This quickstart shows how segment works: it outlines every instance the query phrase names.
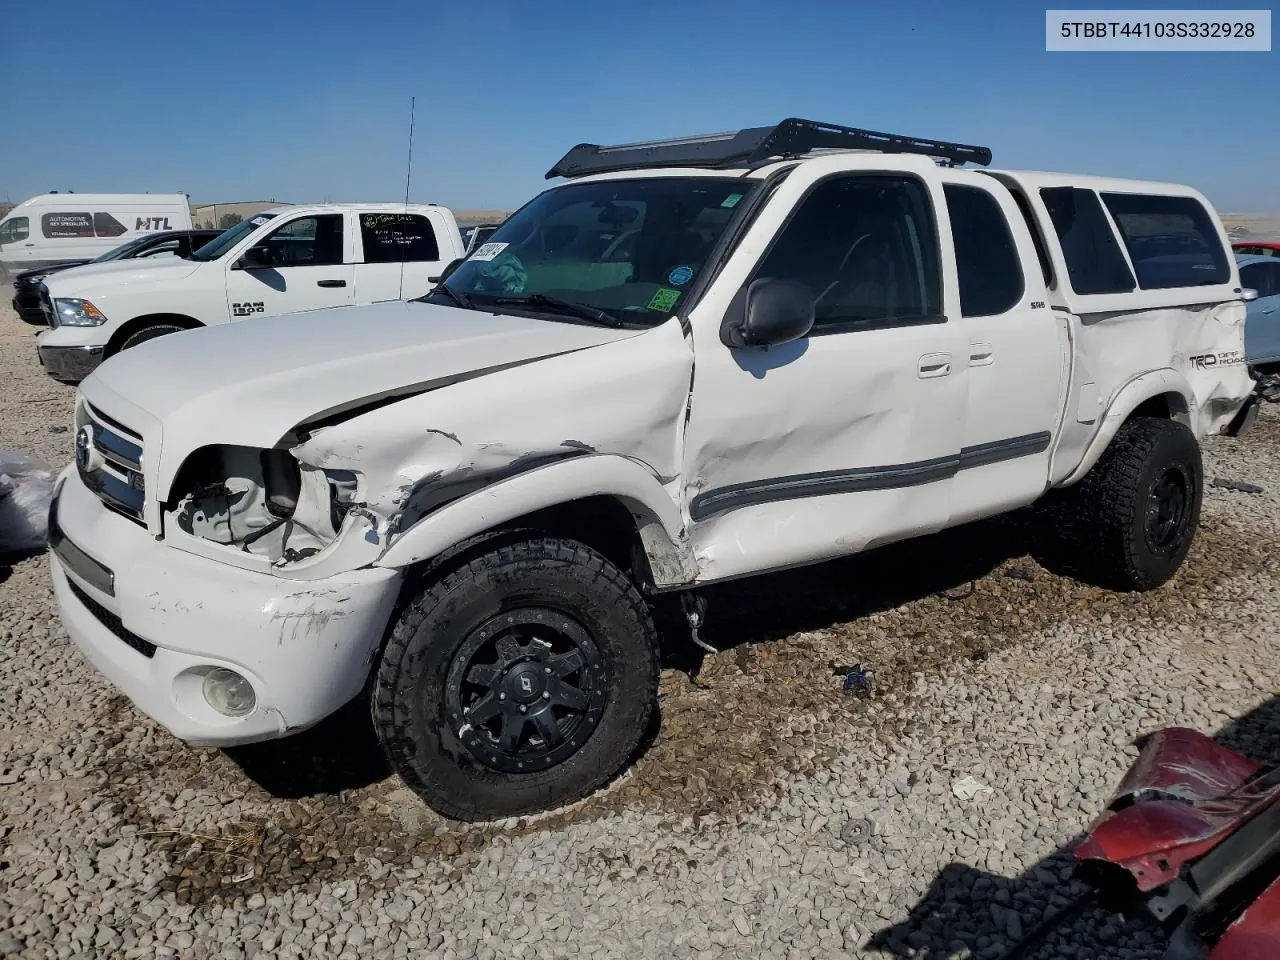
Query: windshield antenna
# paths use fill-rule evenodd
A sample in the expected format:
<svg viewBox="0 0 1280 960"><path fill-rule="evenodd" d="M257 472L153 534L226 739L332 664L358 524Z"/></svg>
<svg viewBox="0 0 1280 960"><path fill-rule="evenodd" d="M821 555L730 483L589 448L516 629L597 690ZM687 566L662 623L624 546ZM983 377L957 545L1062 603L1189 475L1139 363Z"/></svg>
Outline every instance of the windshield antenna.
<svg viewBox="0 0 1280 960"><path fill-rule="evenodd" d="M408 154L408 158L406 176L405 201L406 211L409 204L409 194L412 164L413 139L414 129L414 116L416 97L411 97L411 109L409 129Z"/></svg>

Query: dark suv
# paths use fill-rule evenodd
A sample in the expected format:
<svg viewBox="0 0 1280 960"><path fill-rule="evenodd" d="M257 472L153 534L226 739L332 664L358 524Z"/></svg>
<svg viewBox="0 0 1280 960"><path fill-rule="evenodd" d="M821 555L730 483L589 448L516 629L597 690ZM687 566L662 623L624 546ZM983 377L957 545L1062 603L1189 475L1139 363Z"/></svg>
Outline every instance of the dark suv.
<svg viewBox="0 0 1280 960"><path fill-rule="evenodd" d="M89 263L98 263L117 260L133 259L171 254L185 258L222 232L215 230L181 230L142 235L92 260L79 260L47 266L17 274L13 279L14 295L13 308L26 323L44 325L46 318L41 308L39 287L43 279L52 273Z"/></svg>

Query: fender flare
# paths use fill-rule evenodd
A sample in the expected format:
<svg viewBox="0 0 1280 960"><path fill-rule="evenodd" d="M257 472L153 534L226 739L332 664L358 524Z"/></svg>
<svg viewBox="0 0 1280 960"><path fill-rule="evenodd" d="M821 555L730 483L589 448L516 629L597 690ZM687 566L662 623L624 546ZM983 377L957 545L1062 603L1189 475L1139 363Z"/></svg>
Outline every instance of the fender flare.
<svg viewBox="0 0 1280 960"><path fill-rule="evenodd" d="M692 581L696 576L696 565L679 510L649 467L620 455L593 454L560 461L502 480L437 509L400 534L374 564L381 567L404 568L435 556L453 545L535 511L591 496L606 496L618 499L633 517L651 569L655 588L670 588Z"/></svg>
<svg viewBox="0 0 1280 960"><path fill-rule="evenodd" d="M1077 466L1058 486L1069 486L1080 480L1098 461L1122 425L1141 404L1158 396L1173 395L1181 399L1182 409L1174 411L1174 419L1194 429L1198 416L1198 408L1194 392L1184 376L1173 368L1163 368L1142 374L1126 383L1114 396L1102 418L1098 429Z"/></svg>

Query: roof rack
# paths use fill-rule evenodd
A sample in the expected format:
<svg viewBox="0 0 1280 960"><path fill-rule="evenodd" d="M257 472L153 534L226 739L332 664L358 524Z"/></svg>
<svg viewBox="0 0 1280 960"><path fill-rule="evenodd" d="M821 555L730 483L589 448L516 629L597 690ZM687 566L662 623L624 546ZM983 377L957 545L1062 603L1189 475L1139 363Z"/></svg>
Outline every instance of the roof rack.
<svg viewBox="0 0 1280 960"><path fill-rule="evenodd" d="M986 147L922 139L788 117L774 127L760 127L700 136L608 146L584 143L576 145L546 174L546 179L624 170L669 167L750 167L775 158L790 158L820 150L867 150L888 153L908 153L934 157L950 167L970 162L986 166L991 162L991 150Z"/></svg>

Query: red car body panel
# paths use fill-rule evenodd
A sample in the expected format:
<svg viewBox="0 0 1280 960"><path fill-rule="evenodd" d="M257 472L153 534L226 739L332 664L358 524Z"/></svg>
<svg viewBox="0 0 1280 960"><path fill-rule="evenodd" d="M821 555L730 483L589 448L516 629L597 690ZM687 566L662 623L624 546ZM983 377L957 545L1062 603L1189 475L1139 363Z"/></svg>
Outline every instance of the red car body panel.
<svg viewBox="0 0 1280 960"><path fill-rule="evenodd" d="M1257 783L1247 782L1262 766L1193 730L1173 727L1154 734L1122 782L1107 811L1101 815L1075 850L1077 859L1109 862L1126 869L1144 894L1177 878L1183 865L1206 854L1258 812L1280 798L1280 784L1264 780Z"/></svg>
<svg viewBox="0 0 1280 960"><path fill-rule="evenodd" d="M1238 241L1232 243L1233 250L1240 247L1260 247L1280 251L1280 242L1264 241Z"/></svg>
<svg viewBox="0 0 1280 960"><path fill-rule="evenodd" d="M1240 915L1222 935L1210 955L1209 960L1274 960L1280 953L1280 880L1276 880Z"/></svg>

